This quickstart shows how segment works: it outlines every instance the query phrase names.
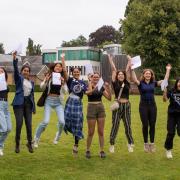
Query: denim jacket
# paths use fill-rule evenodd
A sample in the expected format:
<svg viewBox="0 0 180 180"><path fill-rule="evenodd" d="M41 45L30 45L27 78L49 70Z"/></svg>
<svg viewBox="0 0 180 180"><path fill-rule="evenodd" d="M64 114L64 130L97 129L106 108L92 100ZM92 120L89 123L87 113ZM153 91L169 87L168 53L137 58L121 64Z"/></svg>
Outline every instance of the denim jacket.
<svg viewBox="0 0 180 180"><path fill-rule="evenodd" d="M16 88L15 96L12 103L13 106L19 106L24 104L24 94L23 85L24 77L19 73L18 66L18 59L14 60L13 61L14 73L14 77ZM32 112L35 112L35 108L34 95L34 83L35 82L31 81L32 86L32 90L30 95L30 99L32 104Z"/></svg>

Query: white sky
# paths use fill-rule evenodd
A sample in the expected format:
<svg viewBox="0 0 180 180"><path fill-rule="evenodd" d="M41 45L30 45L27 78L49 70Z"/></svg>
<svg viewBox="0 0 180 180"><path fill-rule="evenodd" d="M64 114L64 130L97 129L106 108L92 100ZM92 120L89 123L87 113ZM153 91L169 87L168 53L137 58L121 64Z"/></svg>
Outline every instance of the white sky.
<svg viewBox="0 0 180 180"><path fill-rule="evenodd" d="M19 43L23 43L23 49L24 53L27 45L28 38L30 37L36 43L43 44L42 48L45 49L49 48L53 49L60 46L63 40L68 41L76 38L81 34L88 38L89 34L104 25L111 25L117 29L119 28L119 19L124 17L125 10L128 0L50 0L0 0L0 40L4 45L6 53L8 53L14 49Z"/></svg>

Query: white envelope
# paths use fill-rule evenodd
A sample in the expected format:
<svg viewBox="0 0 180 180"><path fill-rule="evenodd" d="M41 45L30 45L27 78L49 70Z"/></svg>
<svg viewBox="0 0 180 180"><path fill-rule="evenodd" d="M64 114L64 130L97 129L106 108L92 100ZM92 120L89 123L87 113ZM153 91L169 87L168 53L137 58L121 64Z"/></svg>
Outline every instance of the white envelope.
<svg viewBox="0 0 180 180"><path fill-rule="evenodd" d="M57 73L53 72L52 75L52 84L55 85L61 85L61 80L60 77L61 79L61 74L59 73Z"/></svg>
<svg viewBox="0 0 180 180"><path fill-rule="evenodd" d="M7 83L5 77L5 73L1 73L3 74L0 74L0 91L7 90Z"/></svg>
<svg viewBox="0 0 180 180"><path fill-rule="evenodd" d="M133 63L132 68L133 69L134 69L141 66L141 60L140 56L136 56L132 58L132 65Z"/></svg>
<svg viewBox="0 0 180 180"><path fill-rule="evenodd" d="M93 71L93 69L92 64L86 64L85 67L86 72L85 70L86 74L86 75L95 73Z"/></svg>
<svg viewBox="0 0 180 180"><path fill-rule="evenodd" d="M99 92L100 90L104 84L104 82L102 78L100 78L96 86L98 89Z"/></svg>
<svg viewBox="0 0 180 180"><path fill-rule="evenodd" d="M161 89L163 92L168 85L168 81L165 79L164 79L161 84Z"/></svg>

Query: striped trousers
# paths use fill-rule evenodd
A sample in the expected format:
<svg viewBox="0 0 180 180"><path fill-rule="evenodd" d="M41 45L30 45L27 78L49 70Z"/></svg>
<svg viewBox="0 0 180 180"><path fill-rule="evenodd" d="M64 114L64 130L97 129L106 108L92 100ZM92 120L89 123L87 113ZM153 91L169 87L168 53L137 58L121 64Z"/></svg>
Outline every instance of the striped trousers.
<svg viewBox="0 0 180 180"><path fill-rule="evenodd" d="M132 138L131 123L131 106L130 102L126 102L128 103L121 103L120 102L119 107L118 109L113 111L112 114L112 126L110 136L110 144L113 145L115 144L115 139L117 135L119 129L120 121L122 118L124 125L125 129L125 133L129 144L134 144L133 137Z"/></svg>

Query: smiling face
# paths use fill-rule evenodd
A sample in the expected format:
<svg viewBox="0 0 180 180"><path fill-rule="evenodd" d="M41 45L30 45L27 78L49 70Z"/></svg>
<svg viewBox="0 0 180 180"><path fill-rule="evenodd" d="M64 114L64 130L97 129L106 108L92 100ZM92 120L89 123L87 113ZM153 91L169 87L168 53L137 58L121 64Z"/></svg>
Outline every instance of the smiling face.
<svg viewBox="0 0 180 180"><path fill-rule="evenodd" d="M30 74L30 68L28 67L23 67L21 71L21 75L22 74L24 78L28 79Z"/></svg>
<svg viewBox="0 0 180 180"><path fill-rule="evenodd" d="M144 72L143 75L145 80L150 81L152 77L152 75L150 71L148 70Z"/></svg>
<svg viewBox="0 0 180 180"><path fill-rule="evenodd" d="M177 90L180 91L180 80L178 80L177 85Z"/></svg>
<svg viewBox="0 0 180 180"><path fill-rule="evenodd" d="M74 68L72 74L75 79L79 79L80 75L80 70L78 68Z"/></svg>
<svg viewBox="0 0 180 180"><path fill-rule="evenodd" d="M54 72L59 73L61 73L63 69L62 66L63 65L59 63L55 65L54 68Z"/></svg>
<svg viewBox="0 0 180 180"><path fill-rule="evenodd" d="M124 72L120 71L117 73L117 80L121 81L122 83L125 79L125 75Z"/></svg>
<svg viewBox="0 0 180 180"><path fill-rule="evenodd" d="M100 75L98 73L94 73L96 74L93 74L92 79L93 83L96 84L97 84L100 78Z"/></svg>

